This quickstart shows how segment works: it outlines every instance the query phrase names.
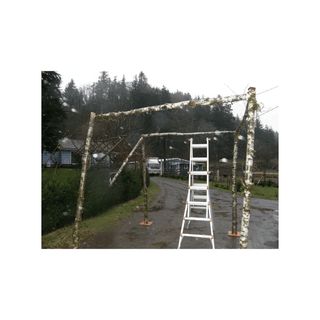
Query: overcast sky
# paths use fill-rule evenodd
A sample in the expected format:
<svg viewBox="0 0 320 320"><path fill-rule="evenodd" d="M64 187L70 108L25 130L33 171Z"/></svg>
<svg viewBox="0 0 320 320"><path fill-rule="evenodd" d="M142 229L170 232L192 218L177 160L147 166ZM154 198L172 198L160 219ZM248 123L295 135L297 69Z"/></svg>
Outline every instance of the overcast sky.
<svg viewBox="0 0 320 320"><path fill-rule="evenodd" d="M64 86L73 78L77 87L97 81L100 71L108 71L111 78L117 76L120 80L124 74L128 82L142 70L147 76L150 85L161 87L165 85L171 92L177 90L195 95L210 97L234 95L227 85L237 94L243 93L247 85L256 87L258 93L279 85L278 47L280 38L278 34L277 13L272 5L272 0L257 10L256 1L200 1L164 1L160 2L142 1L107 1L105 5L95 1L89 6L77 9L77 14L72 16L72 21L66 11L59 12L58 38L56 44L50 39L43 39L45 45L52 43L52 47L40 61L47 62L42 66L42 70L55 70L61 74ZM261 117L261 122L278 131L279 99L281 87L258 96L258 102L263 102L266 110L278 106L278 108ZM243 103L233 105L234 113L242 116L244 110ZM54 32L54 27L46 24L50 32ZM64 3L63 8L70 9Z"/></svg>

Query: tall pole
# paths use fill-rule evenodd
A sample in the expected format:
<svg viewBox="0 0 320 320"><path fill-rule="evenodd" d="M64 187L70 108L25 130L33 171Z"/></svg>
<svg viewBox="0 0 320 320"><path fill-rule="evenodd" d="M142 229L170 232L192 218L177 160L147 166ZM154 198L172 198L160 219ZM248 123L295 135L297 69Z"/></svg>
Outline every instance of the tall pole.
<svg viewBox="0 0 320 320"><path fill-rule="evenodd" d="M87 169L88 160L90 147L93 134L94 123L95 119L95 113L91 112L88 131L86 141L84 154L82 162L82 167L80 183L78 200L77 203L77 207L76 212L74 229L73 238L73 248L75 249L79 249L80 240L79 237L79 231L81 220L81 216L83 209L84 198L85 184Z"/></svg>
<svg viewBox="0 0 320 320"><path fill-rule="evenodd" d="M240 232L237 232L237 203L236 182L236 171L237 167L238 147L238 136L235 136L234 139L233 163L232 174L232 231L228 233L231 236L240 236Z"/></svg>
<svg viewBox="0 0 320 320"><path fill-rule="evenodd" d="M144 202L144 221L139 224L142 225L146 225L148 226L152 224L152 222L149 222L148 219L148 199L147 195L146 176L146 165L145 146L145 138L142 138L142 156L143 174L143 184Z"/></svg>
<svg viewBox="0 0 320 320"><path fill-rule="evenodd" d="M237 128L234 133L234 144L233 159L232 180L232 231L227 232L229 236L240 236L240 232L237 232L237 203L236 182L236 173L237 167L238 149L239 135L240 131L244 124L248 116L248 104L250 103L247 103L244 115L242 120Z"/></svg>
<svg viewBox="0 0 320 320"><path fill-rule="evenodd" d="M251 191L254 185L252 181L253 169L254 144L254 132L255 126L256 110L260 107L256 100L255 88L251 87L247 90L249 90L250 97L248 99L248 118L247 141L246 159L245 176L245 181L242 181L244 187L243 208L242 212L241 229L239 245L239 249L246 249L248 244L248 239L249 225L251 205Z"/></svg>

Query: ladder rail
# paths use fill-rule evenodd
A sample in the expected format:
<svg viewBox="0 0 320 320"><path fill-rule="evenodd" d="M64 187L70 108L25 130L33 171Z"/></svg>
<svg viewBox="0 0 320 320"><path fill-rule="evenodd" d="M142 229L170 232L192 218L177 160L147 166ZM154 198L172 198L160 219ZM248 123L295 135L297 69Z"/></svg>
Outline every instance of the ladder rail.
<svg viewBox="0 0 320 320"><path fill-rule="evenodd" d="M212 213L212 207L210 197L210 190L209 185L210 181L209 176L209 144L210 138L206 138L206 144L193 144L193 138L190 138L190 157L189 168L188 191L187 199L182 223L178 247L180 249L183 237L190 237L205 238L210 239L212 245L212 249L214 249L214 234L213 236L214 227ZM188 221L187 226L188 230L191 222L192 221L209 222L210 228L210 235L203 235L184 233L185 221ZM199 149L201 148L206 149L207 155L206 157L194 157L193 149ZM204 209L205 211L205 217L191 217L191 209L195 209L199 210ZM194 171L195 162L202 162L206 163L206 171ZM200 176L206 176L206 184L194 183L194 176ZM205 191L206 194L195 194L196 191ZM197 199L202 200L206 201L197 201Z"/></svg>

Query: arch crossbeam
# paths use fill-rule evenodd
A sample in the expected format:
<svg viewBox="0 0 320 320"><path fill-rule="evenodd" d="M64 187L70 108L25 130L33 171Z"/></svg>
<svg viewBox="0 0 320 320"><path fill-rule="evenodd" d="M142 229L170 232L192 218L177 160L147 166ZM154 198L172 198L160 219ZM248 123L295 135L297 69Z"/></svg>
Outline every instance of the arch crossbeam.
<svg viewBox="0 0 320 320"><path fill-rule="evenodd" d="M129 115L136 115L144 113L151 112L167 110L173 110L186 107L192 107L209 105L213 106L219 104L235 102L240 101L247 100L249 96L248 94L238 95L230 96L222 98L208 98L197 100L192 100L184 101L176 103L167 103L162 105L154 106L150 106L142 108L134 109L127 111L114 112L110 112L105 114L96 114L96 118L101 118L110 117L108 118L123 117Z"/></svg>

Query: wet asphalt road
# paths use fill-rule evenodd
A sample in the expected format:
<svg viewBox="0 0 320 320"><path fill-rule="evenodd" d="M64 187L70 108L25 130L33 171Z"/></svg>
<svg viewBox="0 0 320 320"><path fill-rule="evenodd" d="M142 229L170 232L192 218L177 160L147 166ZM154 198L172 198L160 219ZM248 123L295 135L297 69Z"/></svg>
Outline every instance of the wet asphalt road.
<svg viewBox="0 0 320 320"><path fill-rule="evenodd" d="M125 218L118 221L113 230L106 233L101 233L96 235L94 241L101 248L131 248L140 249L169 248L176 249L178 246L179 238L187 195L187 183L185 182L156 177L152 177L151 180L159 185L162 191L155 202L149 205L149 212L148 219L153 223L149 226L140 226L139 223L143 221L143 207L140 207L136 212ZM252 197L251 202L251 214L249 226L248 249L278 249L278 201ZM232 226L232 197L231 193L211 189L210 192L212 207L214 227L214 239L215 249L226 249L239 248L239 237L232 237L228 236L228 231L230 231ZM181 244L181 249L188 249L213 248L209 239L189 237L184 237ZM190 225L189 229L185 229L184 233L205 234L210 234L209 223L207 222L192 221ZM241 231L242 195L238 195L238 226L237 231ZM203 211L192 210L191 215L203 217Z"/></svg>

